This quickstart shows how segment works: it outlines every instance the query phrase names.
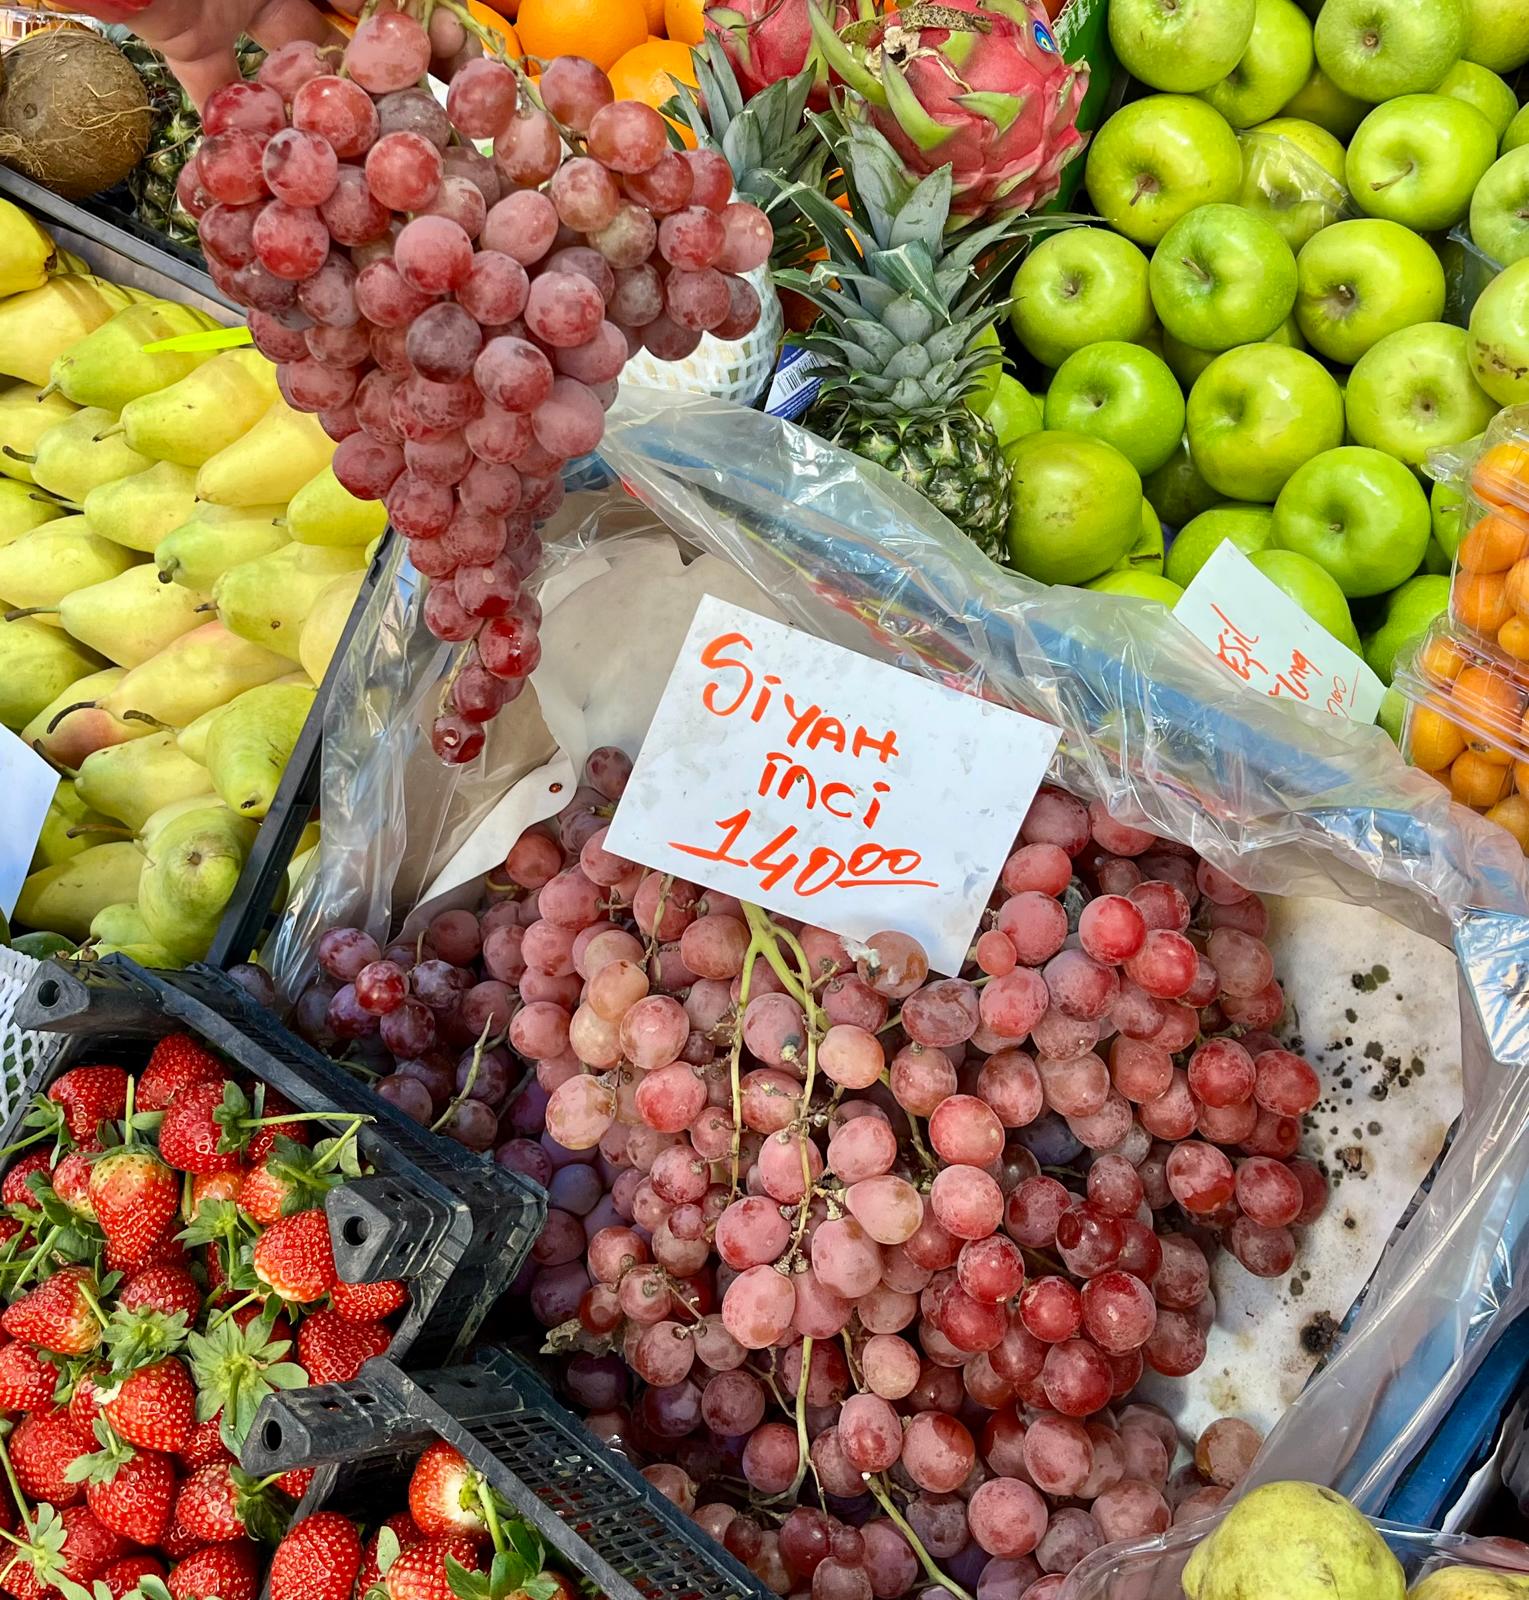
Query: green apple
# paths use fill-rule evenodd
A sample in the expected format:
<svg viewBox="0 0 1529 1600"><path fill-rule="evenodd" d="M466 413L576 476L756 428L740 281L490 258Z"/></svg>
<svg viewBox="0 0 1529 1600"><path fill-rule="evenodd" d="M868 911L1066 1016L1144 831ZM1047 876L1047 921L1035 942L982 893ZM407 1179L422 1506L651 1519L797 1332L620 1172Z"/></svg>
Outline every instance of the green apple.
<svg viewBox="0 0 1529 1600"><path fill-rule="evenodd" d="M1419 324L1394 332L1374 344L1351 370L1345 396L1348 433L1355 443L1379 449L1418 470L1431 450L1464 441L1481 432L1497 411L1496 403L1478 386L1471 369L1469 336L1464 329L1441 322Z"/></svg>
<svg viewBox="0 0 1529 1600"><path fill-rule="evenodd" d="M1302 249L1297 261L1299 285L1295 312L1301 332L1313 349L1333 362L1352 364L1381 337L1404 326L1440 320L1446 299L1443 264L1427 242L1400 224L1384 220L1356 219L1335 223L1314 236Z"/></svg>
<svg viewBox="0 0 1529 1600"><path fill-rule="evenodd" d="M1454 560L1463 532L1462 522L1465 500L1462 491L1446 483L1435 481L1430 492L1430 501L1433 538L1450 561Z"/></svg>
<svg viewBox="0 0 1529 1600"><path fill-rule="evenodd" d="M1357 654L1361 649L1360 639L1343 592L1331 575L1316 562L1293 551L1269 547L1251 553L1248 558L1255 568L1292 599L1334 637Z"/></svg>
<svg viewBox="0 0 1529 1600"><path fill-rule="evenodd" d="M1466 59L1500 73L1508 73L1529 62L1529 29L1526 25L1522 0L1466 0L1467 32L1463 54Z"/></svg>
<svg viewBox="0 0 1529 1600"><path fill-rule="evenodd" d="M1183 587L1189 585L1209 558L1222 543L1230 541L1246 555L1266 548L1272 536L1272 507L1243 504L1223 504L1202 512L1181 528L1168 549L1164 570L1168 577Z"/></svg>
<svg viewBox="0 0 1529 1600"><path fill-rule="evenodd" d="M1165 335L1163 342L1164 357L1183 389L1187 392L1205 369L1220 352L1201 350ZM1285 345L1298 349L1306 347L1292 314L1262 342Z"/></svg>
<svg viewBox="0 0 1529 1600"><path fill-rule="evenodd" d="M1490 282L1478 298L1470 314L1469 327L1472 362L1478 384L1501 405L1511 405L1529 401L1529 256L1508 266Z"/></svg>
<svg viewBox="0 0 1529 1600"><path fill-rule="evenodd" d="M1425 633L1432 622L1448 608L1451 583L1449 577L1423 574L1410 578L1385 597L1383 621L1364 641L1364 657L1383 683L1390 685L1397 657Z"/></svg>
<svg viewBox="0 0 1529 1600"><path fill-rule="evenodd" d="M1155 246L1174 223L1198 205L1235 199L1241 179L1241 156L1235 133L1217 111L1197 98L1175 95L1154 95L1129 103L1114 113L1095 135L1087 158L1085 182L1096 209L1112 227L1142 246Z"/></svg>
<svg viewBox="0 0 1529 1600"><path fill-rule="evenodd" d="M1433 92L1462 100L1477 109L1493 127L1496 137L1501 139L1518 111L1518 100L1512 89L1501 77L1484 67L1463 59L1454 65Z"/></svg>
<svg viewBox="0 0 1529 1600"><path fill-rule="evenodd" d="M1370 103L1351 96L1338 89L1317 65L1304 84L1281 109L1281 117L1311 121L1341 140L1346 140L1358 126L1370 108Z"/></svg>
<svg viewBox="0 0 1529 1600"><path fill-rule="evenodd" d="M1313 457L1293 473L1275 501L1272 547L1304 554L1327 570L1350 599L1380 594L1398 585L1418 571L1432 530L1427 497L1411 471L1399 461L1375 449L1345 445Z"/></svg>
<svg viewBox="0 0 1529 1600"><path fill-rule="evenodd" d="M1293 0L1257 0L1254 26L1245 52L1222 81L1201 91L1203 96L1235 128L1247 128L1274 116L1304 85L1314 65L1312 25Z"/></svg>
<svg viewBox="0 0 1529 1600"><path fill-rule="evenodd" d="M1266 343L1241 346L1217 357L1194 384L1186 408L1187 432L1194 461L1207 482L1225 499L1270 503L1299 466L1342 442L1344 425L1343 398L1334 379L1313 356L1280 345Z"/></svg>
<svg viewBox="0 0 1529 1600"><path fill-rule="evenodd" d="M1465 216L1476 184L1497 157L1497 134L1480 111L1460 100L1438 94L1413 94L1394 99L1370 112L1348 146L1345 171L1348 187L1358 207L1369 215L1398 222L1421 233L1451 228Z"/></svg>
<svg viewBox="0 0 1529 1600"><path fill-rule="evenodd" d="M1019 440L1009 455L1012 478L1009 540L1012 563L1018 571L1044 582L1078 584L1112 569L1141 534L1140 477L1124 456L1103 441L1073 432L1044 430Z"/></svg>
<svg viewBox="0 0 1529 1600"><path fill-rule="evenodd" d="M1202 350L1223 350L1239 344L1266 340L1293 309L1297 285L1296 261L1288 245L1268 221L1237 205L1220 203L1197 207L1174 225L1159 244L1150 262L1149 281L1153 302L1166 336Z"/></svg>
<svg viewBox="0 0 1529 1600"><path fill-rule="evenodd" d="M1317 62L1337 87L1361 100L1379 102L1433 88L1463 52L1466 36L1466 0L1328 0L1316 20L1314 37Z"/></svg>
<svg viewBox="0 0 1529 1600"><path fill-rule="evenodd" d="M1247 46L1254 26L1255 0L1111 0L1108 20L1109 40L1120 63L1136 78L1153 89L1176 93L1193 93L1219 81L1235 67Z"/></svg>
<svg viewBox="0 0 1529 1600"><path fill-rule="evenodd" d="M1091 581L1083 587L1096 591L1125 595L1158 602L1171 610L1183 593L1183 588L1161 575L1147 572L1115 570Z"/></svg>
<svg viewBox="0 0 1529 1600"><path fill-rule="evenodd" d="M1045 399L1044 424L1051 431L1070 431L1102 439L1120 451L1142 476L1158 470L1176 450L1184 429L1184 403L1178 382L1164 361L1139 345L1107 340L1074 353L1057 369Z"/></svg>
<svg viewBox="0 0 1529 1600"><path fill-rule="evenodd" d="M1222 498L1204 480L1190 454L1187 435L1166 464L1142 482L1144 498L1166 526L1179 528L1200 512L1216 504Z"/></svg>
<svg viewBox="0 0 1529 1600"><path fill-rule="evenodd" d="M1134 243L1104 228L1081 227L1054 233L1029 251L1016 272L1011 287L1010 324L1027 351L1046 366L1058 366L1075 351L1100 340L1134 341L1146 335L1155 320L1149 290L1147 257Z"/></svg>
<svg viewBox="0 0 1529 1600"><path fill-rule="evenodd" d="M1470 231L1473 242L1488 256L1501 265L1507 265L1529 255L1529 144L1510 151L1491 166L1478 184L1470 205Z"/></svg>
<svg viewBox="0 0 1529 1600"><path fill-rule="evenodd" d="M1151 504L1143 496L1142 505L1141 530L1136 541L1112 570L1160 574L1164 571L1165 546L1165 534L1163 526Z"/></svg>
<svg viewBox="0 0 1529 1600"><path fill-rule="evenodd" d="M1399 748L1401 744L1408 702L1399 689L1393 687L1386 690L1376 715L1376 723Z"/></svg>
<svg viewBox="0 0 1529 1600"><path fill-rule="evenodd" d="M1313 122L1280 116L1262 123L1242 134L1243 180L1238 202L1272 224L1293 251L1299 251L1316 232L1338 220L1348 200L1344 174L1345 152L1341 141Z"/></svg>
<svg viewBox="0 0 1529 1600"><path fill-rule="evenodd" d="M1005 370L1001 341L995 327L989 325L972 342L973 348L992 349L995 358L977 369L975 386L964 396L967 407L980 416L985 416L995 393L998 380Z"/></svg>
<svg viewBox="0 0 1529 1600"><path fill-rule="evenodd" d="M1529 104L1518 111L1501 138L1500 153L1504 154L1529 144Z"/></svg>
<svg viewBox="0 0 1529 1600"><path fill-rule="evenodd" d="M998 380L996 390L985 416L994 431L1002 451L1028 434L1044 427L1041 403L1011 374L1002 374Z"/></svg>

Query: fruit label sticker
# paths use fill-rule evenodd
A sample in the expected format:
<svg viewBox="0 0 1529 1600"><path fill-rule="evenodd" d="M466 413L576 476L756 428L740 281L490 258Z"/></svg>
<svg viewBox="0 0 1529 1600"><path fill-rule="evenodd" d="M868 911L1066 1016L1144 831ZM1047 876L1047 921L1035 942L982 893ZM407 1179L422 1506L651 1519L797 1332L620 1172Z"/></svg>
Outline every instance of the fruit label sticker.
<svg viewBox="0 0 1529 1600"><path fill-rule="evenodd" d="M0 829L0 914L10 917L28 871L51 800L58 785L58 773L28 745L8 729L0 728L0 793L5 794L4 827Z"/></svg>
<svg viewBox="0 0 1529 1600"><path fill-rule="evenodd" d="M1383 683L1359 656L1342 644L1252 564L1234 544L1227 540L1215 549L1172 610L1175 617L1239 679L1270 697L1300 701L1333 715L1364 722L1373 721L1384 694Z"/></svg>
<svg viewBox="0 0 1529 1600"><path fill-rule="evenodd" d="M606 848L634 861L858 940L892 927L919 938L938 972L957 974L1019 822L1043 779L1059 739L1058 730L1035 719L939 685L706 595L702 598L651 723L610 830Z"/></svg>

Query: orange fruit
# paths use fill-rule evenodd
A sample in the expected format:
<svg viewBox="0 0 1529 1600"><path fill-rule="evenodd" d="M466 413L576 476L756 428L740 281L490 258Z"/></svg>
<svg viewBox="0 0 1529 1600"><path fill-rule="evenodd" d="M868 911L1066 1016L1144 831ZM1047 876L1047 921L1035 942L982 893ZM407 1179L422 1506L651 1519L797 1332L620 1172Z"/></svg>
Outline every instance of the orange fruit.
<svg viewBox="0 0 1529 1600"><path fill-rule="evenodd" d="M1529 615L1529 559L1517 561L1509 570L1504 580L1504 599L1511 610Z"/></svg>
<svg viewBox="0 0 1529 1600"><path fill-rule="evenodd" d="M1449 765L1465 748L1464 736L1455 723L1441 711L1430 706L1419 705L1413 708L1406 732L1407 755L1412 764L1430 772L1438 772Z"/></svg>
<svg viewBox="0 0 1529 1600"><path fill-rule="evenodd" d="M664 11L663 0L644 0L646 21L649 35L661 37L665 34Z"/></svg>
<svg viewBox="0 0 1529 1600"><path fill-rule="evenodd" d="M1451 590L1451 606L1456 617L1467 627L1491 638L1514 611L1508 592L1514 573L1529 563L1519 563L1507 577L1494 573L1458 573Z"/></svg>
<svg viewBox="0 0 1529 1600"><path fill-rule="evenodd" d="M1472 746L1495 764L1508 765L1513 757L1497 746L1499 742L1512 739L1523 712L1524 697L1521 691L1505 677L1485 667L1471 666L1462 671L1454 685L1452 713L1471 739ZM1484 748L1482 741L1491 742L1491 748Z"/></svg>
<svg viewBox="0 0 1529 1600"><path fill-rule="evenodd" d="M521 0L515 21L520 43L527 54L546 62L565 53L583 56L608 71L619 58L646 40L648 33L645 0ZM624 93L617 87L617 98Z"/></svg>
<svg viewBox="0 0 1529 1600"><path fill-rule="evenodd" d="M1481 500L1495 506L1529 505L1529 446L1509 439L1492 446L1479 457L1472 471L1471 488Z"/></svg>
<svg viewBox="0 0 1529 1600"><path fill-rule="evenodd" d="M1521 559L1529 549L1529 532L1514 518L1498 513L1489 513L1478 521L1460 543L1457 561L1461 570L1480 573L1505 572Z"/></svg>
<svg viewBox="0 0 1529 1600"><path fill-rule="evenodd" d="M1519 793L1529 794L1529 762L1519 761L1514 763L1513 772L1515 787Z"/></svg>
<svg viewBox="0 0 1529 1600"><path fill-rule="evenodd" d="M651 38L624 53L608 70L616 99L635 99L658 109L678 93L671 78L677 78L692 86L697 84L689 46L675 40ZM693 149L696 139L686 123L677 123L685 146Z"/></svg>
<svg viewBox="0 0 1529 1600"><path fill-rule="evenodd" d="M704 33L703 18L704 0L663 0L662 10L664 22L663 30L669 38L692 46L701 43Z"/></svg>
<svg viewBox="0 0 1529 1600"><path fill-rule="evenodd" d="M1464 750L1450 766L1449 787L1454 798L1463 804L1482 810L1492 806L1506 796L1510 781L1510 774L1507 767L1488 762L1475 750Z"/></svg>
<svg viewBox="0 0 1529 1600"><path fill-rule="evenodd" d="M1498 644L1506 653L1517 660L1529 662L1529 622L1522 616L1515 614L1502 625L1497 634Z"/></svg>
<svg viewBox="0 0 1529 1600"><path fill-rule="evenodd" d="M487 31L496 37L507 56L518 59L525 55L514 29L499 10L486 4L481 0L464 0L465 6L474 20ZM513 0L501 0L507 13L513 9Z"/></svg>
<svg viewBox="0 0 1529 1600"><path fill-rule="evenodd" d="M1424 675L1434 682L1442 684L1453 682L1460 674L1466 663L1465 656L1454 642L1446 637L1440 636L1426 641L1418 655L1418 665Z"/></svg>
<svg viewBox="0 0 1529 1600"><path fill-rule="evenodd" d="M1510 832L1525 853L1529 853L1529 799L1522 794L1516 793L1508 796L1488 809L1485 816Z"/></svg>

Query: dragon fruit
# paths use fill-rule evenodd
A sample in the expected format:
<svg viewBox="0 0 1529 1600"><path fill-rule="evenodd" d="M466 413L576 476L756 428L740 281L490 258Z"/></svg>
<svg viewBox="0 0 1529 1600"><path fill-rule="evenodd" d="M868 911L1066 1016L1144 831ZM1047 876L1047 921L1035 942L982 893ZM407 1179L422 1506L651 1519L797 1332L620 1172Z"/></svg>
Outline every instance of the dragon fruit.
<svg viewBox="0 0 1529 1600"><path fill-rule="evenodd" d="M1013 210L1032 211L1056 195L1062 170L1084 147L1075 119L1088 85L1088 66L1063 60L1037 0L923 0L868 15L840 29L818 0L806 0L814 41L834 76L848 89L846 112L866 117L891 143L913 174L923 175L950 165L953 179L952 224Z"/></svg>
<svg viewBox="0 0 1529 1600"><path fill-rule="evenodd" d="M704 15L706 30L718 39L732 66L744 99L748 100L774 82L797 75L811 59L818 66L818 78L808 102L819 111L827 106L827 74L815 44L809 11L813 0L727 0L722 4L707 4Z"/></svg>

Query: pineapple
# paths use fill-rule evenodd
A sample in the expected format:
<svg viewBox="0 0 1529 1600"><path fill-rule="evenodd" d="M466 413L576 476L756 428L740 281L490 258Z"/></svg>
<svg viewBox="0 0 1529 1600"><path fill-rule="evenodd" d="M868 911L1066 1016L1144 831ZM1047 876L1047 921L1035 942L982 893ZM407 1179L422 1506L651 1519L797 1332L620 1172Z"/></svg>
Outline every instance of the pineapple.
<svg viewBox="0 0 1529 1600"><path fill-rule="evenodd" d="M822 313L814 328L796 339L819 358L821 385L804 424L838 445L889 470L925 497L994 560L1006 559L1010 473L990 424L961 403L993 349L975 342L1008 308L995 291L1027 233L1056 224L1011 214L985 227L948 237L945 230L953 192L949 167L915 181L881 133L854 120L834 134L823 128L849 177L850 215L807 184L794 185L789 197L820 237L828 256L808 272L794 267L776 273L777 282L802 294Z"/></svg>

